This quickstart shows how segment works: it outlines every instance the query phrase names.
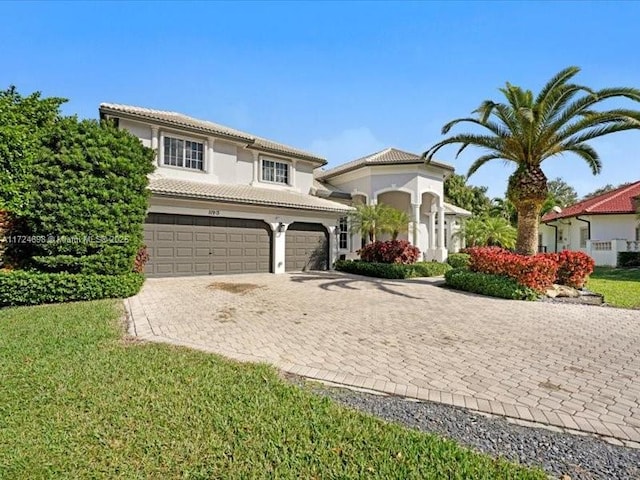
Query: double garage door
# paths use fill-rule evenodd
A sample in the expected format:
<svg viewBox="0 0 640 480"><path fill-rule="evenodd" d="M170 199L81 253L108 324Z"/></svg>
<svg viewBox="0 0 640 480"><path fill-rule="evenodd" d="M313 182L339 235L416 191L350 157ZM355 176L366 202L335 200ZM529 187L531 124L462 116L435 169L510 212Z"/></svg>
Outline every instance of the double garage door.
<svg viewBox="0 0 640 480"><path fill-rule="evenodd" d="M146 275L155 277L272 272L272 233L270 227L262 221L241 219L208 217L152 213L148 215L144 229L145 244L148 248L150 259L145 268ZM286 232L286 271L317 269L327 269L328 245L326 234L320 230L321 225L293 223Z"/></svg>

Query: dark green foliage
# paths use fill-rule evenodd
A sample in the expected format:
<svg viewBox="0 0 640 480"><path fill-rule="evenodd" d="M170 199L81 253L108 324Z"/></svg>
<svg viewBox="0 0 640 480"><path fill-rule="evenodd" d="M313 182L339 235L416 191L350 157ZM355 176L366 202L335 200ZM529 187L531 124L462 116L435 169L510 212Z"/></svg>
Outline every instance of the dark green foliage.
<svg viewBox="0 0 640 480"><path fill-rule="evenodd" d="M0 211L7 210L16 215L21 214L30 205L32 190L29 183L32 173L32 166L41 151L43 139L48 136L60 116L59 107L67 100L59 98L42 98L38 92L26 97L19 95L14 86L0 92Z"/></svg>
<svg viewBox="0 0 640 480"><path fill-rule="evenodd" d="M489 296L501 298L521 300L534 300L539 297L534 290L520 285L515 281L507 277L476 272L472 272L466 269L459 268L451 270L445 274L445 280L447 285L456 289Z"/></svg>
<svg viewBox="0 0 640 480"><path fill-rule="evenodd" d="M32 186L34 202L23 215L27 225L26 236L41 240L23 245L23 256L30 260L27 264L40 270L50 272L93 273L113 275L132 271L134 259L142 243L142 227L148 206L147 175L153 171L153 152L143 146L137 138L123 130L119 130L110 124L87 120L83 122L71 117L59 120L44 143L44 148L33 168Z"/></svg>
<svg viewBox="0 0 640 480"><path fill-rule="evenodd" d="M28 271L0 271L0 307L9 306L28 305L108 298L126 298L138 293L144 281L144 277L140 274L132 273L111 276L107 275L29 272Z"/></svg>
<svg viewBox="0 0 640 480"><path fill-rule="evenodd" d="M468 185L466 177L456 174L452 174L445 179L444 184L444 193L446 201L472 212L475 215L483 215L488 213L491 207L491 200L487 195L488 186L479 186Z"/></svg>
<svg viewBox="0 0 640 480"><path fill-rule="evenodd" d="M415 274L410 275L410 278L415 277L425 277L442 276L453 267L446 263L441 263L433 261L434 262L418 262L414 264L407 266L409 270L413 271Z"/></svg>
<svg viewBox="0 0 640 480"><path fill-rule="evenodd" d="M440 276L452 268L449 265L435 262L419 262L412 264L377 263L354 260L340 260L335 263L335 269L339 271L373 277L392 279L402 279L422 277Z"/></svg>
<svg viewBox="0 0 640 480"><path fill-rule="evenodd" d="M465 253L454 253L448 255L447 262L451 267L455 269L460 268L468 268L470 260L470 255Z"/></svg>
<svg viewBox="0 0 640 480"><path fill-rule="evenodd" d="M618 252L618 267L640 267L640 252Z"/></svg>

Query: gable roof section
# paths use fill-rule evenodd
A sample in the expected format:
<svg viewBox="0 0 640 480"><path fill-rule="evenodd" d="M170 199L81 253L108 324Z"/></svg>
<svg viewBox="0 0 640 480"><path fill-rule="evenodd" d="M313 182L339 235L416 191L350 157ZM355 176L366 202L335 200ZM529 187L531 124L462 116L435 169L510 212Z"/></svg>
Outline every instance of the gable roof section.
<svg viewBox="0 0 640 480"><path fill-rule="evenodd" d="M407 164L423 164L424 160L419 155L394 148L389 148L357 159L328 170L317 174L318 180L326 180L335 176L367 166L380 165ZM430 164L447 170L454 171L453 166L440 162L432 161Z"/></svg>
<svg viewBox="0 0 640 480"><path fill-rule="evenodd" d="M308 152L228 127L212 122L197 119L175 112L158 110L126 105L106 103L101 103L99 109L100 113L127 118L149 121L166 126L186 129L204 134L212 135L239 142L246 143L247 148L278 154L282 154L309 161L323 166L327 163L325 159Z"/></svg>
<svg viewBox="0 0 640 480"><path fill-rule="evenodd" d="M149 188L154 194L221 201L222 202L290 208L315 211L338 212L345 213L353 209L351 207L325 199L294 192L262 188L246 185L228 185L212 184L165 178L151 178Z"/></svg>
<svg viewBox="0 0 640 480"><path fill-rule="evenodd" d="M623 214L630 214L636 212L636 200L640 195L640 180L633 183L582 201L563 209L560 213L552 212L545 214L542 218L542 222L547 222L558 219L584 215Z"/></svg>

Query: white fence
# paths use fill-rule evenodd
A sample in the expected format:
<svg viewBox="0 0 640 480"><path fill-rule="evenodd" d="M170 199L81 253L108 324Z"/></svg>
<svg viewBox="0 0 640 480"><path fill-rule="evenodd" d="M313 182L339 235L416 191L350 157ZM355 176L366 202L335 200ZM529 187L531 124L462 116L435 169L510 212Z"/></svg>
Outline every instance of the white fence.
<svg viewBox="0 0 640 480"><path fill-rule="evenodd" d="M587 240L586 249L583 250L595 260L596 265L601 266L617 266L617 261L618 253L627 251L640 252L640 241L631 241L624 239L614 239L607 241L601 241Z"/></svg>

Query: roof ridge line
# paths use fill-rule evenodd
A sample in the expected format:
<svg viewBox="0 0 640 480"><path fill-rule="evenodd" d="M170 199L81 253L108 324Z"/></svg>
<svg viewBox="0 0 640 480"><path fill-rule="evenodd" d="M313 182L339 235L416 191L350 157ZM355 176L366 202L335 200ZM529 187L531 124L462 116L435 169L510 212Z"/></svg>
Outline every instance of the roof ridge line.
<svg viewBox="0 0 640 480"><path fill-rule="evenodd" d="M640 181L636 181L631 183L628 185L620 187L612 191L602 193L602 194L598 196L606 197L585 208L585 211L588 211L601 205L605 202L609 201L615 198L629 190L635 187ZM593 198L584 200L585 202L589 200L593 200Z"/></svg>

